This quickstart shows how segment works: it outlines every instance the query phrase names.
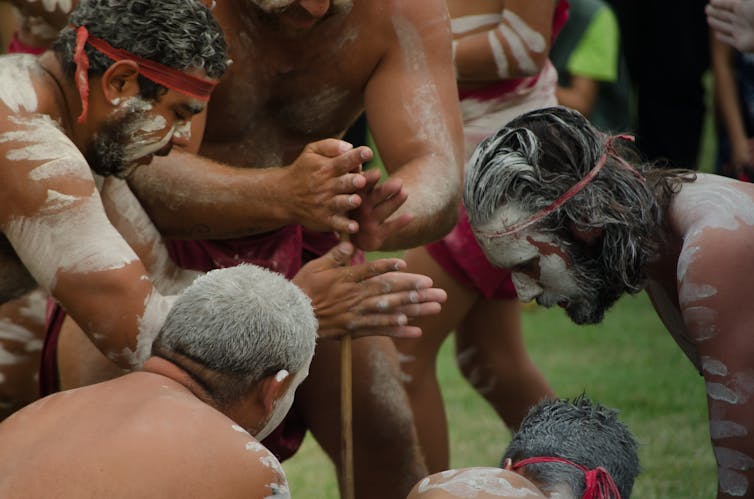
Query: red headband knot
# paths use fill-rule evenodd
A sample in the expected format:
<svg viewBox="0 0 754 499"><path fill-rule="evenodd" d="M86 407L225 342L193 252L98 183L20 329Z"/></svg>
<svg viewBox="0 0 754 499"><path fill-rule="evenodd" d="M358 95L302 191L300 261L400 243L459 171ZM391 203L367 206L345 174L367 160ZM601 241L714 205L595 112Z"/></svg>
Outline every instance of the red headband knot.
<svg viewBox="0 0 754 499"><path fill-rule="evenodd" d="M644 180L644 177L632 166L617 154L613 146L613 142L618 139L627 140L632 142L636 139L630 135L620 134L622 135L610 136L607 140L605 146L606 151L600 158L596 166L591 170L579 181L549 205L527 219L501 231L485 233L479 232L479 234L491 239L508 236L534 224L559 208L572 198L594 179L606 163L608 156L614 157L625 168L629 170L638 178Z"/></svg>
<svg viewBox="0 0 754 499"><path fill-rule="evenodd" d="M517 470L529 464L548 463L557 463L566 464L579 469L584 473L586 486L582 499L621 499L620 493L612 477L605 468L600 467L590 470L583 466L566 459L557 457L533 457L519 461L511 466L513 470Z"/></svg>
<svg viewBox="0 0 754 499"><path fill-rule="evenodd" d="M205 102L209 100L211 94L218 82L197 77L184 72L138 56L122 49L115 48L105 41L101 39L90 35L85 26L76 27L76 45L73 59L76 65L75 76L75 81L80 94L82 106L82 112L78 119L78 123L84 123L88 112L89 83L88 78L89 60L84 49L87 44L114 61L129 60L135 62L139 67L139 74L158 84Z"/></svg>

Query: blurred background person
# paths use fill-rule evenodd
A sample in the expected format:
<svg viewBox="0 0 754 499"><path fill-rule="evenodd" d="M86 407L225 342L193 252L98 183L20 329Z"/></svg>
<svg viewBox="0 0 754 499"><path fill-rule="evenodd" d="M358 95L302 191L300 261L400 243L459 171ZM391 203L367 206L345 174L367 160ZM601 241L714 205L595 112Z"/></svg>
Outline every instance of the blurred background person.
<svg viewBox="0 0 754 499"><path fill-rule="evenodd" d="M616 131L627 131L630 127L629 99L630 85L628 72L621 48L621 36L617 19L609 4L601 0L570 0L571 5L567 22L554 42L550 52L550 58L558 72L557 98L559 103L579 111L594 124L602 129Z"/></svg>

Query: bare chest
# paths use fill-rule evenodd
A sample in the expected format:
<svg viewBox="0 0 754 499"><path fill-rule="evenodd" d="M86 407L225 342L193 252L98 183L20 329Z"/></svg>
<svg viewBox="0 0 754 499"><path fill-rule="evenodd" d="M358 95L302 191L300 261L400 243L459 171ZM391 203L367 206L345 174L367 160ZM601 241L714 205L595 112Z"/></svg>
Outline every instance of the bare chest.
<svg viewBox="0 0 754 499"><path fill-rule="evenodd" d="M252 36L245 31L238 31L229 41L233 64L210 103L203 153L220 160L243 158L247 165L270 166L291 161L308 142L341 135L363 110L363 91L378 61L378 54L372 46L365 44L358 28L347 26L321 39L312 47L303 40L299 44L288 40L286 44L278 46Z"/></svg>

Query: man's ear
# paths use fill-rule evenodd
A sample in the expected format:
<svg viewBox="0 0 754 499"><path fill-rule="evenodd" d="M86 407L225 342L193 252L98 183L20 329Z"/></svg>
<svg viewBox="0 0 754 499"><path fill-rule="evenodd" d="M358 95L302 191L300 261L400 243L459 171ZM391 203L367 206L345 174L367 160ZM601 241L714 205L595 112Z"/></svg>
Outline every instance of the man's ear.
<svg viewBox="0 0 754 499"><path fill-rule="evenodd" d="M581 225L573 223L569 223L568 227L572 235L576 240L584 243L588 246L595 245L601 238L604 232L602 228L585 227Z"/></svg>
<svg viewBox="0 0 754 499"><path fill-rule="evenodd" d="M274 407L276 401L284 395L290 383L290 373L284 369L277 372L275 375L269 376L261 382L258 394L260 404L263 406L266 414L270 414Z"/></svg>
<svg viewBox="0 0 754 499"><path fill-rule="evenodd" d="M122 60L114 63L106 70L101 79L102 90L105 98L108 102L116 102L122 99L131 97L138 95L140 88L138 83L139 67L136 62L128 60Z"/></svg>
<svg viewBox="0 0 754 499"><path fill-rule="evenodd" d="M502 468L508 471L512 471L512 460L509 458L505 458L502 464Z"/></svg>

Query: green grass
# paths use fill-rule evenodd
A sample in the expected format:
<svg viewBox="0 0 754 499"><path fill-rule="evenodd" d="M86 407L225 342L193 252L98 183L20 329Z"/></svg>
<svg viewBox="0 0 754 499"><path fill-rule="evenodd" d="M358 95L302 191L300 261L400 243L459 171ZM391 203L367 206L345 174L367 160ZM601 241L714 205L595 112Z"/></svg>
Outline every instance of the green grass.
<svg viewBox="0 0 754 499"><path fill-rule="evenodd" d="M622 298L599 326L580 327L572 324L561 310L527 309L524 313L525 336L530 353L559 395L573 397L584 391L604 404L620 409L622 417L639 439L642 470L635 487L633 497L645 499L686 499L714 497L716 486L715 467L708 437L704 383L662 326L646 296L642 295ZM452 467L496 465L510 435L492 410L465 382L455 366L451 343L446 342L440 354L438 370L448 411L451 445ZM300 453L284 464L291 486L293 497L336 498L337 490L333 467L310 436Z"/></svg>

